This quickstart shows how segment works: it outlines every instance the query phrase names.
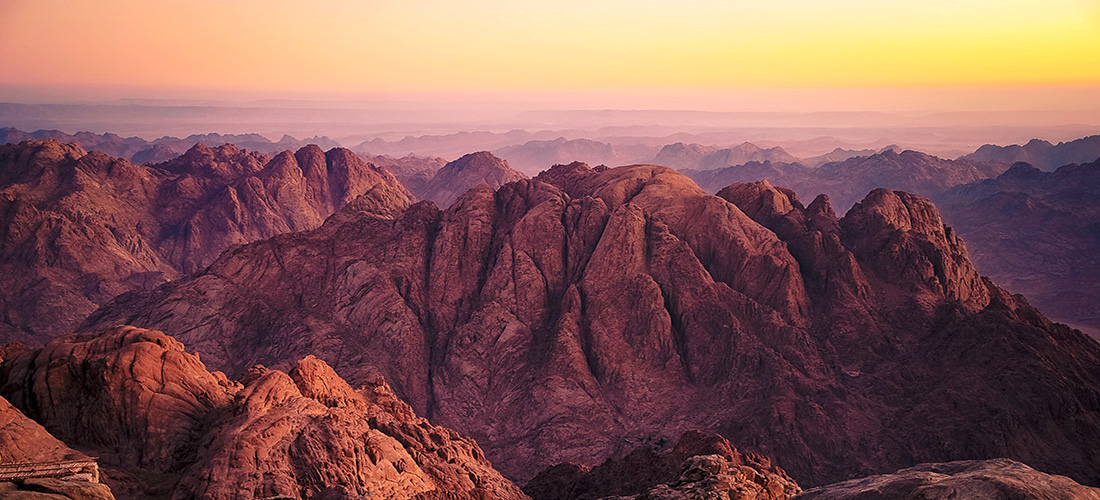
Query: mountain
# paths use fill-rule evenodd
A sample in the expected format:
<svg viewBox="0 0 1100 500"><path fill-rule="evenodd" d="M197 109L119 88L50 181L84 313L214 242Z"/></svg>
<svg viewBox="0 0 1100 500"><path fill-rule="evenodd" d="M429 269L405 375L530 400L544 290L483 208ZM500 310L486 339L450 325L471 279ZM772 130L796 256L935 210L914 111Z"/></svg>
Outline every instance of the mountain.
<svg viewBox="0 0 1100 500"><path fill-rule="evenodd" d="M650 163L671 167L678 170L685 169L699 169L704 157L715 152L718 148L711 146L705 146L698 144L686 144L682 142L664 145Z"/></svg>
<svg viewBox="0 0 1100 500"><path fill-rule="evenodd" d="M385 155L370 155L361 153L360 157L368 163L384 168L393 174L401 184L416 196L421 197L418 193L422 193L425 187L431 180L437 171L448 162L440 157L429 157L410 155L397 158Z"/></svg>
<svg viewBox="0 0 1100 500"><path fill-rule="evenodd" d="M225 252L208 269L148 292L123 295L90 316L85 330L127 324L169 332L197 350L210 367L240 378L256 363L286 370L305 355L316 355L354 385L382 377L418 414L477 439L498 471L524 482L546 466L567 462L593 466L645 443L670 442L690 429L718 433L746 450L769 456L804 488L930 462L1005 457L1088 484L1100 484L1100 344L1077 331L1052 323L1018 296L1011 295L976 273L963 244L928 200L903 192L877 188L839 219L824 196L804 207L793 192L762 183L730 186L714 197L671 168L641 165L608 169L576 164L556 166L533 179L471 189L443 211L424 201L391 216L345 207L317 229L259 241Z"/></svg>
<svg viewBox="0 0 1100 500"><path fill-rule="evenodd" d="M664 146L651 161L653 164L669 166L679 169L704 170L712 170L721 169L735 165L740 165L750 162L764 162L795 163L799 160L785 152L782 148L778 147L763 149L749 142L745 142L737 146L721 149L693 144L675 143Z"/></svg>
<svg viewBox="0 0 1100 500"><path fill-rule="evenodd" d="M438 207L447 207L462 194L480 185L485 185L494 190L504 184L526 178L525 175L511 168L506 160L501 159L486 151L465 155L454 161L450 162L438 169L430 180L418 191L413 192L420 198L433 201Z"/></svg>
<svg viewBox="0 0 1100 500"><path fill-rule="evenodd" d="M652 150L644 146L623 147L587 139L576 139L568 140L562 137L552 140L533 140L520 144L497 149L494 153L507 161L517 169L528 174L535 174L556 164L566 164L576 161L598 164L618 165L642 161L652 155Z"/></svg>
<svg viewBox="0 0 1100 500"><path fill-rule="evenodd" d="M811 167L818 167L826 163L835 162L842 162L851 158L869 156L891 150L898 153L903 152L901 148L895 145L889 145L878 150L868 149L859 150L845 149L838 147L828 153L821 155L802 159L801 163Z"/></svg>
<svg viewBox="0 0 1100 500"><path fill-rule="evenodd" d="M686 171L705 191L714 192L731 183L756 181L766 179L774 184L788 187L800 195L808 198L823 193L828 195L835 206L842 210L852 206L868 191L880 187L902 190L925 196L932 196L958 185L993 177L1004 171L1005 167L968 160L949 160L909 150L898 153L890 148L880 153L865 157L855 157L839 162L831 162L812 169L799 164L776 162L755 162L709 171Z"/></svg>
<svg viewBox="0 0 1100 500"><path fill-rule="evenodd" d="M97 152L87 153L77 145L45 140L0 146L0 306L3 312L0 340L39 344L54 334L72 330L89 313L121 292L149 290L169 279L199 271L230 246L319 226L327 216L361 195L357 207L377 211L401 210L410 204L409 195L389 173L368 165L346 149L331 149L327 154L315 145L272 157L226 145L211 149L199 143L177 159L154 166L138 165Z"/></svg>
<svg viewBox="0 0 1100 500"><path fill-rule="evenodd" d="M1043 171L1053 171L1059 167L1073 163L1081 164L1093 162L1100 158L1100 135L1094 135L1066 142L1061 142L1056 145L1041 139L1033 139L1024 145L997 146L990 144L983 145L973 153L961 157L970 160L991 163L998 163L1006 166L1018 162L1028 163Z"/></svg>
<svg viewBox="0 0 1100 500"><path fill-rule="evenodd" d="M946 218L968 242L976 267L993 279L1022 294L1051 317L1100 333L1100 262L1096 257L1100 252L1100 160L1088 164L1064 166L1052 172L1043 172L1026 164L1018 163L997 178L959 186L934 198Z"/></svg>
<svg viewBox="0 0 1100 500"><path fill-rule="evenodd" d="M275 154L287 149L299 149L313 143L325 149L337 148L341 145L330 138L317 136L303 140L296 139L286 134L279 141L273 142L260 134L194 134L182 139L169 136L150 141L137 137L124 138L112 133L96 134L89 132L79 132L75 134L69 134L56 130L39 130L29 133L13 128L8 127L0 129L0 144L16 144L24 141L50 139L63 143L74 143L87 151L97 150L113 157L128 159L137 164L164 162L178 156L197 144L212 146L232 144L238 147L269 154Z"/></svg>
<svg viewBox="0 0 1100 500"><path fill-rule="evenodd" d="M374 496L396 499L525 499L520 489L494 470L474 441L416 416L408 406L396 398L381 378L355 390L337 376L328 365L310 356L296 361L287 372L254 366L237 381L207 370L197 355L187 352L179 341L159 332L119 326L92 336L60 336L41 350L24 351L3 363L3 395L61 439L95 453L119 496L141 499L156 494L178 498L360 498Z"/></svg>

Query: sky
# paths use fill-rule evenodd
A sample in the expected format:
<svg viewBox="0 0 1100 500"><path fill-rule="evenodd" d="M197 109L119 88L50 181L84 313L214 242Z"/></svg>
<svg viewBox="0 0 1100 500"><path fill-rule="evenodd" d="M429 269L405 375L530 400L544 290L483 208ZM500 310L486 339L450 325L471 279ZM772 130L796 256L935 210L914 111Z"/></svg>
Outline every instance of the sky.
<svg viewBox="0 0 1100 500"><path fill-rule="evenodd" d="M634 95L629 107L672 106L668 97L729 90L795 90L896 89L887 99L901 100L924 89L997 89L1006 98L987 107L1002 107L1015 98L1013 88L1031 92L1036 106L1082 106L1100 84L1100 2L1093 0L921 0L779 0L746 2L725 0L607 0L325 1L248 0L134 1L0 0L0 100L15 102L136 98L175 99L333 99L377 95L416 100L417 96L475 95L490 99L600 100L600 96Z"/></svg>

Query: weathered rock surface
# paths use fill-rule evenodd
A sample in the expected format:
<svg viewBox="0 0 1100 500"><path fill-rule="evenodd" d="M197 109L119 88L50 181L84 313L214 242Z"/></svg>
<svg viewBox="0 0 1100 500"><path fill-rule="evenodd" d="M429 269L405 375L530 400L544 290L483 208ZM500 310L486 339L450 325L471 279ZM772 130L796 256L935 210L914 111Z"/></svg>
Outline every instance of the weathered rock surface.
<svg viewBox="0 0 1100 500"><path fill-rule="evenodd" d="M451 205L459 196L480 185L485 185L494 190L504 184L526 178L524 174L511 168L507 162L485 151L465 155L458 159L448 163L437 170L433 176L418 192L413 191L419 198L432 201L438 206L445 208Z"/></svg>
<svg viewBox="0 0 1100 500"><path fill-rule="evenodd" d="M942 500L953 499L986 500L1100 500L1100 489L1083 486L1066 477L1046 474L1035 470L1024 464L1006 459L922 464L893 473L852 480L812 489L798 496L797 500L861 500L914 499Z"/></svg>
<svg viewBox="0 0 1100 500"><path fill-rule="evenodd" d="M355 390L323 362L310 356L298 361L288 373L254 366L237 382L228 381L220 372L208 372L195 354L187 353L180 343L158 331L119 326L96 336L59 337L40 350L21 353L3 364L6 381L1 391L48 428L84 449L94 450L108 466L126 469L173 474L172 498L359 498L364 495L377 495L381 498L524 498L518 488L495 472L475 442L420 418L380 380Z"/></svg>
<svg viewBox="0 0 1100 500"><path fill-rule="evenodd" d="M592 465L694 428L719 433L749 450L771 456L801 484L811 486L932 461L1006 456L1089 483L1100 482L1097 449L1100 423L1100 345L1076 331L1050 322L1021 299L976 276L962 246L925 200L895 191L874 192L845 218L838 220L824 197L803 208L793 193L764 185L731 189L724 198L711 196L671 169L652 166L593 169L574 163L496 189L474 188L442 212L424 201L393 218L348 206L314 231L283 235L228 251L205 271L147 294L123 296L93 315L88 325L134 324L169 331L196 349L210 365L237 378L257 363L289 371L307 353L324 360L355 386L382 376L421 415L475 437L500 470L525 481L544 467L564 462Z"/></svg>
<svg viewBox="0 0 1100 500"><path fill-rule="evenodd" d="M665 453L656 452L652 447L640 447L618 460L608 460L592 469L576 464L560 464L544 470L524 487L524 491L535 500L567 500L605 498L711 498L778 499L786 500L801 491L795 482L766 458L753 454L740 452L722 437L693 431L684 434L673 448Z"/></svg>
<svg viewBox="0 0 1100 500"><path fill-rule="evenodd" d="M1079 165L1066 165L1053 172L1042 172L1025 164L1017 164L997 178L959 186L935 198L947 221L952 224L971 249L971 258L978 270L1015 292L1021 293L1046 314L1053 318L1083 328L1090 327L1094 336L1100 338L1100 260L1095 257L1100 254L1100 161Z"/></svg>
<svg viewBox="0 0 1100 500"><path fill-rule="evenodd" d="M86 153L78 146L48 140L0 146L0 300L3 320L0 324L0 343L15 340L38 346L54 334L72 330L89 312L122 292L149 290L162 282L203 269L226 248L279 234L315 228L329 215L360 195L372 200L373 209L386 213L403 210L410 202L410 196L391 174L364 163L350 151L335 148L326 153L316 146L303 147L296 153L285 152L273 158L227 145L211 149L199 143L177 159L155 166L138 165L97 152Z"/></svg>

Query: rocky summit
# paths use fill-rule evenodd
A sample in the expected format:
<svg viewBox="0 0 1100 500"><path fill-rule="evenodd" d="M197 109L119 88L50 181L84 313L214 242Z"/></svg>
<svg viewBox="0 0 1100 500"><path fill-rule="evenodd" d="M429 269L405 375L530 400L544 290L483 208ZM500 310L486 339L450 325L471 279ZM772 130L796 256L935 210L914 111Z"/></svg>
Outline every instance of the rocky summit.
<svg viewBox="0 0 1100 500"><path fill-rule="evenodd" d="M688 429L720 433L743 449L768 456L804 488L931 462L1005 457L1088 484L1100 484L1100 345L1078 331L1050 322L1018 295L1014 297L977 273L962 242L927 199L887 188L870 192L841 218L824 196L805 206L793 192L764 183L732 185L713 197L671 168L644 165L607 169L576 163L554 167L533 179L471 189L442 211L429 201L387 213L353 202L312 231L280 235L226 251L205 270L150 291L123 295L93 314L83 328L94 332L125 323L163 331L190 345L210 367L241 381L242 389L229 389L215 376L202 386L212 395L179 403L183 408L231 407L264 413L270 405L324 405L338 396L311 397L292 377L307 355L314 355L355 386L382 378L420 415L476 439L497 469L523 483L548 466L565 462L591 467L645 444L673 443ZM24 374L49 369L48 360L13 362ZM177 452L161 445L146 454L149 460L166 460ZM31 414L50 414L30 404L48 397L17 397ZM190 478L223 476L188 468ZM226 425L252 425L235 413ZM43 377L17 376L28 388ZM290 447L270 459L294 456ZM288 375L271 375L257 364ZM281 429L298 429L293 418Z"/></svg>
<svg viewBox="0 0 1100 500"><path fill-rule="evenodd" d="M95 151L88 153L76 145L44 140L0 145L0 340L40 345L54 335L71 331L87 314L120 293L149 290L166 281L201 270L227 248L283 233L315 228L338 209L357 199L356 207L387 213L404 210L412 198L390 173L365 163L350 151L338 148L325 152L313 145L272 157L226 145L211 149L199 143L178 158L156 165L139 165Z"/></svg>

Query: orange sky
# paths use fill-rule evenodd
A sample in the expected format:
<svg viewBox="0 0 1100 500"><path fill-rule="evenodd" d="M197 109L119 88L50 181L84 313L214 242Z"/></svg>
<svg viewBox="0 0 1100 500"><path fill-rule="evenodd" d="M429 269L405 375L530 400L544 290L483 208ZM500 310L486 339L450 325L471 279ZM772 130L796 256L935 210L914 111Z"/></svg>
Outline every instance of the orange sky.
<svg viewBox="0 0 1100 500"><path fill-rule="evenodd" d="M289 97L366 94L380 92L584 92L708 90L715 89L994 87L1078 87L1070 101L1098 96L1078 88L1100 86L1100 3L1095 0L1000 1L972 0L892 1L888 0L656 1L506 1L502 0L434 1L128 1L0 0L0 89L0 100L26 100L37 88L97 97Z"/></svg>

